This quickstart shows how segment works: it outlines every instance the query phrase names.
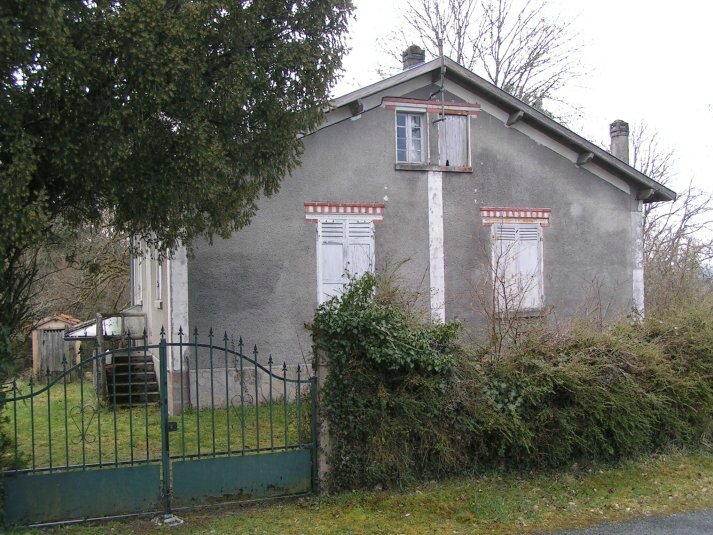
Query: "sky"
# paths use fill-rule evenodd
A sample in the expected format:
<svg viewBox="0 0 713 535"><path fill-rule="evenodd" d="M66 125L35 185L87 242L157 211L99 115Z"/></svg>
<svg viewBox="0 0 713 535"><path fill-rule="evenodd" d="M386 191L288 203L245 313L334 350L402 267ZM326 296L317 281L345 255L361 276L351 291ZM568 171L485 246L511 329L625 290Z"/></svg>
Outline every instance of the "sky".
<svg viewBox="0 0 713 535"><path fill-rule="evenodd" d="M675 151L673 189L681 191L691 180L695 187L713 193L713 179L709 158L713 153L713 50L713 3L702 0L680 0L675 3L652 0L598 0L594 2L550 0L549 9L552 14L571 20L581 46L579 53L583 76L571 82L559 95L581 111L581 117L570 119L568 126L596 144L608 143L610 122L620 118L632 124L644 122L650 130L658 133L661 147ZM354 0L356 11L349 32L350 51L344 60L344 75L332 93L337 96L381 79L377 69L391 61L378 40L385 38L398 25L407 0Z"/></svg>

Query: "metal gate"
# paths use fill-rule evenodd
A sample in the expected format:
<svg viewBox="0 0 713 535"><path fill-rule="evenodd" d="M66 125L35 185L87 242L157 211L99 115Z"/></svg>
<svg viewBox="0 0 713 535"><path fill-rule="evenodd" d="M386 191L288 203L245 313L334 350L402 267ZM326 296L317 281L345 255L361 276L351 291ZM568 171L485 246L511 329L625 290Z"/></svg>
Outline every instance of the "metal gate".
<svg viewBox="0 0 713 535"><path fill-rule="evenodd" d="M173 508L220 500L301 494L313 491L316 483L316 419L317 389L315 377L303 378L303 367L274 364L272 357L260 360L257 346L247 356L242 339L235 342L226 335L216 342L212 329L203 342L196 330L189 338L179 329L175 340L166 340L162 329L160 343L150 345L145 334L137 340L128 335L113 342L117 347L90 356L71 368L64 358L60 375L45 370L46 385L38 384L38 378L13 381L3 407L6 432L13 440L13 467L4 473L4 524L23 525L151 512L170 514ZM68 381L73 374L78 380Z"/></svg>

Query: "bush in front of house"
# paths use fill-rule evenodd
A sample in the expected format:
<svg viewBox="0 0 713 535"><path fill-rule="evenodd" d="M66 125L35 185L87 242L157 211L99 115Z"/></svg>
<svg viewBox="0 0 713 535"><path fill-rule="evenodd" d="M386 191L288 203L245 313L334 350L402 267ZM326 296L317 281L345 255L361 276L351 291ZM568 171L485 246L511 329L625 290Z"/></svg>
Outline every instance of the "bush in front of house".
<svg viewBox="0 0 713 535"><path fill-rule="evenodd" d="M321 398L322 416L328 420L332 437L330 485L333 489L405 484L495 466L510 468L556 467L579 461L617 460L668 448L709 446L713 430L713 323L710 310L691 310L663 321L650 321L643 325L621 324L599 332L580 325L564 333L537 329L497 356L491 355L487 347L467 347L459 342L460 326L456 322L437 326L394 304L391 294L385 299L373 274L352 282L344 297L327 301L318 310L311 328L315 350L325 354L330 369Z"/></svg>

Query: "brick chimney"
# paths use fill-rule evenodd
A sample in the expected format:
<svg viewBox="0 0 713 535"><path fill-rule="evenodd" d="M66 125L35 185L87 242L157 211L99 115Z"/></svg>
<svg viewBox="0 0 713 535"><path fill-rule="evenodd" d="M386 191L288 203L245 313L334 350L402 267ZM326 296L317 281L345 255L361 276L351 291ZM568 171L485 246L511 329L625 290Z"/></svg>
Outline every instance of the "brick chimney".
<svg viewBox="0 0 713 535"><path fill-rule="evenodd" d="M425 51L421 48L415 44L410 46L402 53L403 69L406 70L408 69L424 63L425 61Z"/></svg>
<svg viewBox="0 0 713 535"><path fill-rule="evenodd" d="M616 120L610 124L610 133L611 141L610 150L611 154L622 161L627 164L629 163L629 124L622 120Z"/></svg>

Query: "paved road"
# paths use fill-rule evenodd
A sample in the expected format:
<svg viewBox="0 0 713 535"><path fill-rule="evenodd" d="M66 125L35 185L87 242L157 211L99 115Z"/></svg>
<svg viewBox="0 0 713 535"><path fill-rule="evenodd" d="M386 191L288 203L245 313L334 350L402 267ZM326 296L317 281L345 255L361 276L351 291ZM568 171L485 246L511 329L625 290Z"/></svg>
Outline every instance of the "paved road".
<svg viewBox="0 0 713 535"><path fill-rule="evenodd" d="M713 509L689 513L658 517L653 517L620 523L608 524L581 530L561 532L552 535L713 535Z"/></svg>

